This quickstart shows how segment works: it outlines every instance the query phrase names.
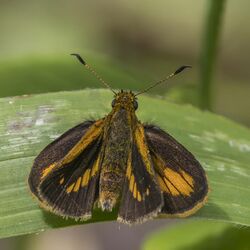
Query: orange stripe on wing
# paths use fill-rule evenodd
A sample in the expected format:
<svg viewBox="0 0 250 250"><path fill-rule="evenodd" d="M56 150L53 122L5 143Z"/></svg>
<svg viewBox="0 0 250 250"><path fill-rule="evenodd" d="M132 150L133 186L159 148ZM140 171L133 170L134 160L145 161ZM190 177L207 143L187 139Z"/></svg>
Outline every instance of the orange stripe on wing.
<svg viewBox="0 0 250 250"><path fill-rule="evenodd" d="M63 159L59 166L61 166L70 162L74 159L92 142L99 137L102 131L103 131L103 127L104 123L103 120L98 120L89 128L85 134L80 140L68 153Z"/></svg>
<svg viewBox="0 0 250 250"><path fill-rule="evenodd" d="M182 195L186 196L190 196L194 191L194 180L191 175L187 174L184 170L176 171L175 171L171 168L163 164L165 163L160 159L155 157L153 159L156 166L159 171L159 173L157 176L158 182L160 186L163 191L169 193L174 196Z"/></svg>
<svg viewBox="0 0 250 250"><path fill-rule="evenodd" d="M134 199L135 199L140 202L142 201L142 196L140 192L137 187L136 180L134 174L132 173L131 158L131 154L130 152L128 160L128 164L126 172L126 177L128 178L129 184L129 190L133 195Z"/></svg>
<svg viewBox="0 0 250 250"><path fill-rule="evenodd" d="M98 120L89 128L85 134L73 148L65 155L61 161L55 162L47 167L42 171L41 179L44 179L55 167L57 168L62 166L70 162L76 158L90 143L99 137L102 131L103 127L103 120ZM92 176L95 175L98 169L98 165L96 164L94 169L93 170Z"/></svg>
<svg viewBox="0 0 250 250"><path fill-rule="evenodd" d="M144 129L142 125L139 122L138 124L135 131L135 138L136 144L138 148L140 154L145 165L145 167L147 171L150 175L154 175L154 173L152 167L152 163L150 159L149 150L146 142Z"/></svg>
<svg viewBox="0 0 250 250"><path fill-rule="evenodd" d="M41 179L45 178L54 168L56 165L56 163L54 163L45 168L42 172Z"/></svg>

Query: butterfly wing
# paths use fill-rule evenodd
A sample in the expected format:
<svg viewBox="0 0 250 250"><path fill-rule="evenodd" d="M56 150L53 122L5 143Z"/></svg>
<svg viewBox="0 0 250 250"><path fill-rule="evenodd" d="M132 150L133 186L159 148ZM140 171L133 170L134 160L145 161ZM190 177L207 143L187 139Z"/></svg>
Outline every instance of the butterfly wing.
<svg viewBox="0 0 250 250"><path fill-rule="evenodd" d="M34 164L29 177L29 183L31 191L40 201L42 206L51 211L62 216L69 217L86 219L90 217L91 212L98 188L98 183L100 164L100 149L102 141L103 125L103 119L95 122L85 122L71 129L49 145L43 150L35 160Z"/></svg>
<svg viewBox="0 0 250 250"><path fill-rule="evenodd" d="M145 138L143 126L140 124L138 124L134 136L134 140L132 144L132 148L128 158L127 168L126 173L122 195L121 202L118 215L118 221L129 224L137 223L141 223L157 215L161 208L163 204L162 195L160 191L156 180L152 162L149 153Z"/></svg>
<svg viewBox="0 0 250 250"><path fill-rule="evenodd" d="M208 187L207 180L205 172L200 164L189 151L168 134L166 132L155 126L149 125L144 126L147 141L152 159L153 160L157 178L160 188L163 192L164 204L162 208L161 213L169 216L182 217L188 216L196 212L199 208L203 206L207 199Z"/></svg>
<svg viewBox="0 0 250 250"><path fill-rule="evenodd" d="M67 131L47 146L42 150L35 160L30 173L28 181L31 192L36 196L38 196L38 186L41 180L42 172L50 166L62 159L74 146L82 137L93 123L93 121L87 121L74 127Z"/></svg>

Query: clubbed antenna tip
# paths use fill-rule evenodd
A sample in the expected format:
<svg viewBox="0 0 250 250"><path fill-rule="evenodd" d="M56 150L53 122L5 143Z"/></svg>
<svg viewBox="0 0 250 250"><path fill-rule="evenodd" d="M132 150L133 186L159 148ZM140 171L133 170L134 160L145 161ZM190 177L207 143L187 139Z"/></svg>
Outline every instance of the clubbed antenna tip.
<svg viewBox="0 0 250 250"><path fill-rule="evenodd" d="M191 66L189 65L185 65L180 67L176 70L176 71L172 73L163 79L155 83L147 88L136 94L136 96L140 95L140 94L144 93L158 85L166 81L171 78L180 73L185 69L187 68L191 68Z"/></svg>
<svg viewBox="0 0 250 250"><path fill-rule="evenodd" d="M71 54L69 54L76 57L79 61L81 63L84 65L86 65L86 63L79 54L73 53Z"/></svg>
<svg viewBox="0 0 250 250"><path fill-rule="evenodd" d="M116 95L116 93L109 85L109 84L104 81L91 66L87 64L86 63L80 55L76 53L73 53L69 55L75 56L78 59L80 63L84 65L84 67L90 71L102 84L108 88Z"/></svg>
<svg viewBox="0 0 250 250"><path fill-rule="evenodd" d="M192 68L192 66L188 65L184 65L182 66L175 71L174 74L175 75L179 74L180 73L187 68Z"/></svg>

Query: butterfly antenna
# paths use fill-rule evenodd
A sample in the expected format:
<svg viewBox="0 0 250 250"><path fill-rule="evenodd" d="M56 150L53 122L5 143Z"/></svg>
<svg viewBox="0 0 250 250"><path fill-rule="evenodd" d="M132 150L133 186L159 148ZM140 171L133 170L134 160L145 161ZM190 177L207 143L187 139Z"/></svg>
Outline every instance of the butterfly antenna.
<svg viewBox="0 0 250 250"><path fill-rule="evenodd" d="M86 68L100 81L103 85L109 89L116 95L116 92L110 87L108 83L103 80L101 76L99 76L97 72L89 65L87 64L79 54L73 53L71 54L69 54L76 57L83 66L84 64L85 68Z"/></svg>
<svg viewBox="0 0 250 250"><path fill-rule="evenodd" d="M187 68L191 68L191 66L189 65L186 65L179 67L177 70L161 80L151 85L145 89L135 95L136 96L137 96L148 91L158 85L168 80L176 75L180 73Z"/></svg>

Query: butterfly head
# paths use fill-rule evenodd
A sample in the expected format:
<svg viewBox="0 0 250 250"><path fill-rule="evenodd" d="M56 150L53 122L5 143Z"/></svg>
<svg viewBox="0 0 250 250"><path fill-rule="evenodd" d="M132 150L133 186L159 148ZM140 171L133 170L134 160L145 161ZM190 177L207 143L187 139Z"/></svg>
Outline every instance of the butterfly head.
<svg viewBox="0 0 250 250"><path fill-rule="evenodd" d="M138 104L137 99L134 93L131 91L127 92L122 90L116 94L112 102L112 108L120 108L128 110L132 110L134 111L138 108Z"/></svg>

